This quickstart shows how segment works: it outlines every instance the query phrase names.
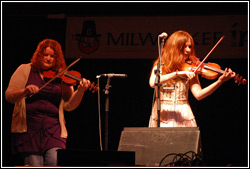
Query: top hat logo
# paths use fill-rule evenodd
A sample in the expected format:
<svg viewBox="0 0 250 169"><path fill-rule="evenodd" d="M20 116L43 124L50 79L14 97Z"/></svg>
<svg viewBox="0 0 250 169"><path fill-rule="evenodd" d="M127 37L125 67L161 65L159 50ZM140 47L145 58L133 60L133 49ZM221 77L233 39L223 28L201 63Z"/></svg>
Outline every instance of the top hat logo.
<svg viewBox="0 0 250 169"><path fill-rule="evenodd" d="M83 22L82 34L78 34L72 35L73 40L77 40L78 42L78 46L81 52L84 53L89 54L97 50L100 44L100 34L96 34L96 29L95 22L92 20L88 20Z"/></svg>

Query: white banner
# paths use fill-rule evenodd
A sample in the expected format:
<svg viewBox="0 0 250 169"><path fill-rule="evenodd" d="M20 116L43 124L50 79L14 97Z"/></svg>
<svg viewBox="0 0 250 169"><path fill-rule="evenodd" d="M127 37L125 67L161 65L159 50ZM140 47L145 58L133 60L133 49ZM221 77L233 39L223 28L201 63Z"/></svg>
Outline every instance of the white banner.
<svg viewBox="0 0 250 169"><path fill-rule="evenodd" d="M248 18L244 15L215 15L213 16L174 16L134 17L67 17L67 19L65 53L66 58L80 58L107 59L155 59L158 55L158 35L163 32L165 32L169 35L178 30L184 30L190 33L194 38L197 57L204 58L222 36L226 36L209 57L210 58L248 58Z"/></svg>

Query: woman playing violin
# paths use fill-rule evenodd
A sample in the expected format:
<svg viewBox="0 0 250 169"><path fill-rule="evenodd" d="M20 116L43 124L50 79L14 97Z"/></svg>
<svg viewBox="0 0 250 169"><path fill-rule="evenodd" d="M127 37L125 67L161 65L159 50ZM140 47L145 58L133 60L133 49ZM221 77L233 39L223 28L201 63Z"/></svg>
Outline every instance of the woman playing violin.
<svg viewBox="0 0 250 169"><path fill-rule="evenodd" d="M167 40L162 51L162 55L161 60L162 65L160 71L160 83L162 84L160 88L160 102L161 106L160 117L160 127L196 127L197 125L196 121L188 100L188 94L189 88L197 100L203 99L213 93L222 84L226 81L234 77L235 73L229 68L226 68L223 74L214 82L208 86L204 88L201 87L198 76L197 72L195 73L189 70L183 70L183 65L188 59L196 63L199 59L195 56L194 43L192 36L188 33L184 31L180 30L173 33ZM149 122L149 127L158 127L157 100L156 100L152 110ZM159 57L154 63L149 81L149 85L153 88L155 87L155 70L157 70L157 65Z"/></svg>
<svg viewBox="0 0 250 169"><path fill-rule="evenodd" d="M82 99L85 92L89 87L90 81L86 79L82 78L76 90L71 86L65 84L61 81L55 80L44 87L40 90L41 87L47 82L43 75L43 71L50 69L63 70L66 66L64 56L60 45L57 41L50 39L45 39L39 43L31 59L31 63L25 64L21 64L14 73L11 78L7 89L5 93L5 97L8 102L15 104L13 113L11 126L12 138L12 150L14 154L20 154L24 159L24 165L33 166L53 166L57 165L57 149L66 149L66 139L68 135L65 124L64 111L71 111L78 107ZM27 96L32 95L32 98Z"/></svg>

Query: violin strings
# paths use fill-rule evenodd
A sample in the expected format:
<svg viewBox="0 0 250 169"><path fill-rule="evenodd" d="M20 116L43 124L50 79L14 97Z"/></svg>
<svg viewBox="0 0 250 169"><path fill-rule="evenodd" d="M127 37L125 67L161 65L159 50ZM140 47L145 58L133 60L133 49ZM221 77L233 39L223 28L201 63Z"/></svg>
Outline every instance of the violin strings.
<svg viewBox="0 0 250 169"><path fill-rule="evenodd" d="M204 67L213 71L223 74L224 72L224 71L215 67L214 67L204 64Z"/></svg>

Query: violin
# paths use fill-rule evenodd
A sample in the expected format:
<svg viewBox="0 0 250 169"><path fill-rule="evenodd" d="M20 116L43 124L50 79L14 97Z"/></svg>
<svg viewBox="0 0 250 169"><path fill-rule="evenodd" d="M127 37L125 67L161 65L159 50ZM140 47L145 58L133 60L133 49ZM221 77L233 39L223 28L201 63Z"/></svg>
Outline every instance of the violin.
<svg viewBox="0 0 250 169"><path fill-rule="evenodd" d="M81 80L82 82L81 75L78 71L70 70L72 71L66 71L62 74L56 77L59 78L64 82L64 83L68 85L73 86L77 85ZM55 71L51 70L47 70L49 71L43 71L43 74L44 78L51 79L53 79L57 75ZM91 90L93 94L94 92L99 90L99 88L96 84L95 86L95 82L92 82L89 88L90 92Z"/></svg>
<svg viewBox="0 0 250 169"><path fill-rule="evenodd" d="M203 63L201 68L198 69L197 73L201 75L203 77L207 79L211 80L215 79L219 77L219 75L223 74L225 71L221 69L220 65L219 65L215 63L207 62L209 63ZM192 71L196 70L199 61L198 60L195 64L193 61L189 60L189 61L184 62L182 66L181 70ZM243 84L243 85L247 83L247 80L245 79L241 76L238 75L240 74L236 74L236 76L234 78L235 83L238 83L238 85Z"/></svg>

